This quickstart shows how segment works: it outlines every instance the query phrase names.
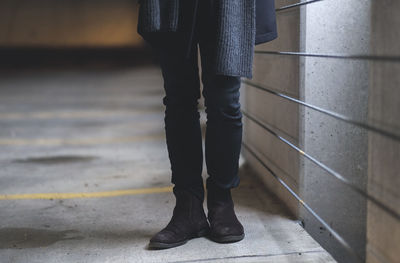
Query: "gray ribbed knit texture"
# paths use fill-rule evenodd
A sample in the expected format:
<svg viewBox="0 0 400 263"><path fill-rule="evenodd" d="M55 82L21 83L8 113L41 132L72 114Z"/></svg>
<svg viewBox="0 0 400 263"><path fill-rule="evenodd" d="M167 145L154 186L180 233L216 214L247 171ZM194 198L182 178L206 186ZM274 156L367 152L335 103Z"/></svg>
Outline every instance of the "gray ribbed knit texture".
<svg viewBox="0 0 400 263"><path fill-rule="evenodd" d="M140 0L140 12L138 24L138 28L143 32L171 31L177 31L178 27L179 7L179 0Z"/></svg>
<svg viewBox="0 0 400 263"><path fill-rule="evenodd" d="M214 72L217 74L252 78L252 68L254 52L255 32L255 0L215 0L214 5L218 9L215 10L217 18L217 33L215 65ZM138 31L145 32L170 31L174 32L178 30L179 6L179 2L188 0L141 0L141 6L139 12Z"/></svg>
<svg viewBox="0 0 400 263"><path fill-rule="evenodd" d="M252 69L255 34L255 0L218 0L220 5L217 11L218 26L217 31L216 67L216 73L219 74L244 76L250 78L252 77Z"/></svg>

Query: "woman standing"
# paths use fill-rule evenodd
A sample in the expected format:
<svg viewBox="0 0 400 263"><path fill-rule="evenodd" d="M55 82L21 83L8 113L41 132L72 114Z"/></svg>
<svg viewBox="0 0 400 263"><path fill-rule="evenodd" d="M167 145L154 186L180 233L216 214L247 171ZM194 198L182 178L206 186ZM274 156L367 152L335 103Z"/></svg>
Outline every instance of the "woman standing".
<svg viewBox="0 0 400 263"><path fill-rule="evenodd" d="M271 41L277 37L274 0L140 0L138 32L154 49L158 57L164 81L165 95L162 102L166 107L164 120L168 153L171 165L173 189L176 201L171 220L166 227L152 237L149 244L150 248L170 248L185 244L189 239L208 235L211 240L219 243L236 242L245 238L244 230L235 213L231 190L239 185L238 166L242 137L242 116L239 102L241 77L252 78L252 69L254 45ZM202 175L203 159L202 140L198 108L198 100L200 96L200 78L202 83L207 116L205 146L205 155L208 177L206 181L208 215L203 211L204 191ZM200 49L201 65L201 78L199 77L198 60L198 48Z"/></svg>

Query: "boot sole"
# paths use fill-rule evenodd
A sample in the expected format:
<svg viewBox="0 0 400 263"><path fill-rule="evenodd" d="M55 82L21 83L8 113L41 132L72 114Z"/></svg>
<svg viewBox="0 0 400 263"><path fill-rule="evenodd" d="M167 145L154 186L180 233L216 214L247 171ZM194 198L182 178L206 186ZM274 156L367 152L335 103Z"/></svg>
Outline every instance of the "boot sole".
<svg viewBox="0 0 400 263"><path fill-rule="evenodd" d="M215 242L220 243L232 243L240 241L244 239L245 235L244 233L240 235L218 236L210 236L210 239Z"/></svg>
<svg viewBox="0 0 400 263"><path fill-rule="evenodd" d="M173 243L154 242L150 242L148 246L151 249L166 249L175 247L183 245L193 238L202 237L208 235L209 231L209 229L204 229L199 232L193 235L187 239L179 242Z"/></svg>

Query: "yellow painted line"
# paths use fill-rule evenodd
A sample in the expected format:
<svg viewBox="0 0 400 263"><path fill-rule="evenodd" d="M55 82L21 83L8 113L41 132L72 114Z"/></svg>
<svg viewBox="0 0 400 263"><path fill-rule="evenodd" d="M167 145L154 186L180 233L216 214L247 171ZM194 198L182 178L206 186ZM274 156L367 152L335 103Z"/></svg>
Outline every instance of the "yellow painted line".
<svg viewBox="0 0 400 263"><path fill-rule="evenodd" d="M0 200L17 200L26 199L30 200L35 199L63 199L86 198L100 198L122 196L130 195L149 194L157 193L172 192L172 186L170 187L147 188L135 189L119 190L103 192L97 192L75 193L45 193L23 194L0 194Z"/></svg>
<svg viewBox="0 0 400 263"><path fill-rule="evenodd" d="M67 138L63 139L57 138L35 138L31 139L19 138L0 138L0 145L7 146L5 145L12 146L62 146L71 145L75 146L84 145L110 144L117 143L143 142L145 141L158 140L164 139L165 135L162 134L154 135L142 135L125 137L113 138Z"/></svg>

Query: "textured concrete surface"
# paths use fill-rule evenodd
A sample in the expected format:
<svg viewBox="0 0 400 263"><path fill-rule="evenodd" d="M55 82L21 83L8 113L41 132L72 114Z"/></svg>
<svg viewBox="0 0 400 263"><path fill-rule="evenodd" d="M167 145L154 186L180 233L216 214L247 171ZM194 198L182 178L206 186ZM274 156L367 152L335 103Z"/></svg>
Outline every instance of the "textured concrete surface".
<svg viewBox="0 0 400 263"><path fill-rule="evenodd" d="M311 109L261 90L246 86L243 101L249 112L262 122L267 124L278 134L320 162L342 175L361 188L366 190L368 161L368 132ZM364 60L334 59L263 54L256 54L254 64L254 82L310 104L344 115L362 122L367 121L369 73L369 62ZM245 138L246 142L259 152L264 162L352 246L361 257L365 258L366 230L366 199L344 185L331 175L251 120L245 120L246 131ZM300 52L337 55L368 54L370 35L370 13L371 3L367 0L327 0L314 2L301 7L288 9L277 14L278 30L278 39L256 47L256 50ZM342 262L354 262L348 253L338 241L307 211L271 176L262 176L268 188L283 200L294 214L304 222L305 228L313 237L337 259ZM245 156L260 175L269 174L250 154ZM276 5L280 7L297 1L277 0Z"/></svg>
<svg viewBox="0 0 400 263"><path fill-rule="evenodd" d="M390 208L400 214L400 196L398 192L400 185L400 142L375 133L369 132L369 155L368 188L369 194L390 207ZM395 134L400 134L400 120L398 114L400 110L400 63L371 62L371 68L369 106L368 118L369 122L381 127ZM400 222L371 202L368 202L367 232L367 263L384 262L400 262L400 253L399 249L400 239ZM394 1L385 1L380 4L372 2L371 53L390 56L400 56L400 47L398 43L400 37L400 33L397 29L400 25L400 17L392 14L400 12L400 2Z"/></svg>
<svg viewBox="0 0 400 263"><path fill-rule="evenodd" d="M303 51L309 53L348 55L369 53L370 18L370 8L371 2L367 0L329 0L308 5L302 9L302 41ZM301 60L303 80L301 87L301 97L305 102L343 115L361 122L366 122L368 109L368 82L369 72L368 61L343 59L333 59L306 57ZM367 131L308 108L302 107L301 116L301 139L302 149L362 189L366 189L368 160L368 136ZM303 199L348 242L361 257L365 259L366 229L366 199L345 185L311 161L304 159L302 165L300 193ZM304 220L306 230L328 250L340 262L354 262L342 245L336 241L328 231L306 211L302 209L299 216Z"/></svg>
<svg viewBox="0 0 400 263"><path fill-rule="evenodd" d="M164 135L161 74L157 68L143 68L88 70L41 70L21 72L0 72L0 262L181 262L334 262L330 255L319 246L288 213L280 201L266 191L262 184L244 162L241 167L240 173L242 184L233 191L238 216L245 228L246 238L238 243L221 245L204 238L195 239L180 247L159 251L147 250L148 239L168 223L175 200L170 190L170 173ZM80 193L79 197L59 199L57 193L67 194ZM96 193L97 197L88 197L87 193ZM134 192L143 188L148 190L143 193ZM128 193L120 191L132 189Z"/></svg>
<svg viewBox="0 0 400 263"><path fill-rule="evenodd" d="M298 105L263 91L244 85L242 98L244 107L251 114L270 126L277 132L297 145L299 136L299 109ZM292 189L299 191L299 155L292 150L274 136L261 128L251 120L244 118L246 129L244 140L251 146L263 154L263 159L275 172L279 176L285 180ZM262 86L270 88L297 98L299 97L299 71L300 67L298 58L294 56L283 56L256 54L253 65L254 75L252 81ZM299 28L300 11L297 7L277 14L278 38L273 41L256 46L256 50L281 51L298 51L300 36ZM261 176L264 182L290 209L294 215L298 215L298 201L288 194L287 190L271 176ZM251 166L255 168L259 174L269 173L249 154L245 154ZM276 8L295 3L296 2L289 0L275 0Z"/></svg>

